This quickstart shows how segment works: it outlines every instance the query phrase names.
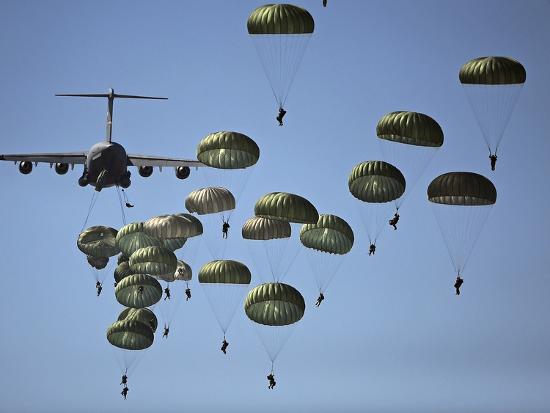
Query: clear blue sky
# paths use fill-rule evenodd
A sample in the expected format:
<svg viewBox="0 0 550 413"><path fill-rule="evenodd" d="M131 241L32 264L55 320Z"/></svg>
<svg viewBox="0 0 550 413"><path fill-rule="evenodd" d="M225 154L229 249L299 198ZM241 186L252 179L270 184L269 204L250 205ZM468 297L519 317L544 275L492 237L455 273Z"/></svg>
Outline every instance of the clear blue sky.
<svg viewBox="0 0 550 413"><path fill-rule="evenodd" d="M431 412L544 412L550 410L550 333L548 328L550 273L549 175L550 3L543 1L372 1L330 0L325 10L319 0L298 2L313 14L317 25L287 103L286 127L275 126L275 103L245 25L249 13L263 1L5 1L0 2L0 153L86 150L104 137L106 101L54 98L54 93L80 92L103 93L110 87L121 93L168 96L164 102L125 101L116 103L113 136L131 152L173 156L194 156L197 142L209 132L232 129L250 135L261 147L261 158L237 209L235 220L251 217L255 200L269 191L288 191L308 197L322 213L333 213L348 219L356 233L356 244L330 287L320 309L313 307L317 291L306 260L300 257L286 279L302 291L309 308L278 360L276 391L267 391L269 360L243 312L239 310L229 331L231 346L227 357L218 350L222 336L203 292L195 278L192 301L181 305L168 340L157 339L131 378L129 400L119 397L119 370L105 337L105 330L121 310L108 284L98 300L84 257L75 246L93 189L77 187L80 168L61 177L44 165L24 177L7 161L0 165L2 231L0 235L3 286L0 304L4 327L0 336L0 412L184 411L310 411ZM382 157L375 139L375 124L383 114L397 109L428 113L442 125L446 142L403 207L399 231L386 233L375 257L367 257L366 238L347 187L347 176L357 162ZM463 295L458 299L452 294L453 269L424 191L432 178L450 170L474 170L493 179L499 197L468 265ZM492 174L478 126L458 81L458 70L468 59L486 55L513 56L525 65L527 81L501 146L497 171ZM180 182L169 169L145 179L137 176L128 192L136 207L127 213L130 221L184 210L185 195L203 184L198 173ZM115 190L103 191L89 223L122 226ZM203 250L196 259L200 265L209 259ZM242 261L250 260L242 248Z"/></svg>

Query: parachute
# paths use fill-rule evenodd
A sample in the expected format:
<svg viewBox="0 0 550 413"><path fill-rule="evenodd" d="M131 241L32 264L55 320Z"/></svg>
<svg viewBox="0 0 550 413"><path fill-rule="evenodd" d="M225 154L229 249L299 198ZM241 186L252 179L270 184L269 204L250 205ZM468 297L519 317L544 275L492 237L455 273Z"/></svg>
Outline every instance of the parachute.
<svg viewBox="0 0 550 413"><path fill-rule="evenodd" d="M141 248L152 246L156 246L158 247L162 246L162 242L156 238L145 233L143 229L143 222L137 222L135 223L131 223L126 225L120 229L116 237L116 245L125 256L129 257L136 251Z"/></svg>
<svg viewBox="0 0 550 413"><path fill-rule="evenodd" d="M288 340L294 329L295 324L303 317L305 310L305 302L303 297L300 292L293 287L289 285L281 283L266 283L256 287L249 292L244 303L244 310L249 319L253 321L260 339L272 363L272 368L280 352Z"/></svg>
<svg viewBox="0 0 550 413"><path fill-rule="evenodd" d="M113 228L102 226L93 226L80 233L77 243L78 248L85 254L94 257L110 257L116 255L120 252L116 245L116 241L117 231Z"/></svg>
<svg viewBox="0 0 550 413"><path fill-rule="evenodd" d="M220 241L220 230L225 222L228 222L231 214L235 207L235 199L232 193L228 189L220 187L206 187L191 192L187 197L185 201L185 206L188 211L196 213L203 216L203 220L208 229L206 236L206 244L212 256L213 257L220 258L224 256L227 243L223 240Z"/></svg>
<svg viewBox="0 0 550 413"><path fill-rule="evenodd" d="M237 261L231 260L216 260L203 265L198 274L199 283L201 284L225 338L226 333L233 318L236 310L243 297L247 287L251 281L251 274L247 266Z"/></svg>
<svg viewBox="0 0 550 413"><path fill-rule="evenodd" d="M158 302L162 296L162 288L158 281L148 275L142 274L134 274L126 277L119 282L115 289L115 296L118 302L126 307L139 308L148 307Z"/></svg>
<svg viewBox="0 0 550 413"><path fill-rule="evenodd" d="M94 268L98 270L104 269L107 265L109 261L109 257L96 257L89 255L87 255L87 260L90 265Z"/></svg>
<svg viewBox="0 0 550 413"><path fill-rule="evenodd" d="M158 322L154 312L147 308L141 308L137 309L133 308L126 308L120 313L117 321L130 320L136 320L150 327L154 334L158 326Z"/></svg>
<svg viewBox="0 0 550 413"><path fill-rule="evenodd" d="M303 246L307 248L307 256L313 275L315 279L320 293L324 293L343 261L344 256L351 250L354 242L354 237L353 230L346 221L336 215L322 214L316 224L304 224L300 232L300 240Z"/></svg>
<svg viewBox="0 0 550 413"><path fill-rule="evenodd" d="M319 216L317 210L308 200L298 195L282 192L273 192L265 195L256 202L254 209L255 215L258 217L269 218L294 223L306 224L311 223L317 223Z"/></svg>
<svg viewBox="0 0 550 413"><path fill-rule="evenodd" d="M126 350L143 350L153 345L154 337L152 328L146 324L134 319L135 320L129 320L117 321L110 326L107 331L107 339L112 345Z"/></svg>
<svg viewBox="0 0 550 413"><path fill-rule="evenodd" d="M92 226L81 232L77 240L77 246L86 256L87 261L90 266L90 271L96 282L102 284L108 271L100 271L107 267L109 261L109 257L116 255L120 252L116 245L117 230L113 228L104 226Z"/></svg>
<svg viewBox="0 0 550 413"><path fill-rule="evenodd" d="M133 275L134 273L130 268L129 262L127 261L123 261L115 268L114 273L115 286L123 279L130 275Z"/></svg>
<svg viewBox="0 0 550 413"><path fill-rule="evenodd" d="M391 214L391 206L390 202L395 201L405 193L406 183L404 176L396 167L383 161L367 161L359 164L354 167L348 179L348 186L351 194L356 198L366 203L359 208L359 212L371 244L375 244L381 233L383 228L386 227Z"/></svg>
<svg viewBox="0 0 550 413"><path fill-rule="evenodd" d="M257 144L250 138L242 133L227 131L221 131L207 135L199 144L197 150L197 157L199 161L208 166L219 169L244 169L256 164L259 159L260 154L260 150Z"/></svg>
<svg viewBox="0 0 550 413"><path fill-rule="evenodd" d="M173 273L161 275L156 276L157 279L170 283L176 281L184 281L189 282L192 278L192 269L188 264L181 260L177 260L177 265L176 269Z"/></svg>
<svg viewBox="0 0 550 413"><path fill-rule="evenodd" d="M465 90L470 104L480 127L484 139L491 155L496 155L506 128L526 79L526 71L522 64L516 60L506 57L497 57L493 56L473 59L462 66L459 73L459 79Z"/></svg>
<svg viewBox="0 0 550 413"><path fill-rule="evenodd" d="M123 374L131 374L133 370L144 355L144 351L152 345L154 341L154 332L157 326L157 320L153 313L147 309L125 309L120 314L117 321L107 328L106 336L108 341L112 346L113 352Z"/></svg>
<svg viewBox="0 0 550 413"><path fill-rule="evenodd" d="M479 174L468 172L451 172L439 176L430 183L427 191L428 199L432 204L434 212L449 253L452 263L457 275L463 274L464 269L485 222L497 198L497 191L491 181Z"/></svg>
<svg viewBox="0 0 550 413"><path fill-rule="evenodd" d="M250 15L247 22L248 33L253 40L267 78L277 103L280 108L284 107L288 94L314 29L314 19L307 10L290 4L270 4L256 8Z"/></svg>
<svg viewBox="0 0 550 413"><path fill-rule="evenodd" d="M281 281L287 273L300 250L292 245L291 234L291 226L289 222L269 218L253 217L246 221L241 230L242 238L248 240L246 244L251 256L258 274L267 282L277 282ZM269 274L265 271L269 268Z"/></svg>
<svg viewBox="0 0 550 413"><path fill-rule="evenodd" d="M180 237L178 238L164 239L162 240L163 244L164 247L173 252L183 247L187 241L188 238L184 237Z"/></svg>
<svg viewBox="0 0 550 413"><path fill-rule="evenodd" d="M233 210L235 207L235 199L232 193L228 189L220 187L206 187L194 191L189 194L185 201L185 206L188 211L192 213L196 213L200 215L211 214Z"/></svg>
<svg viewBox="0 0 550 413"><path fill-rule="evenodd" d="M163 215L151 218L143 223L143 231L147 234L160 240L179 239L189 237L192 233L196 232L193 228L195 224L187 217L177 214L170 214L168 215Z"/></svg>
<svg viewBox="0 0 550 413"><path fill-rule="evenodd" d="M118 255L117 260L117 265L121 264L123 262L128 262L130 258L122 253Z"/></svg>
<svg viewBox="0 0 550 413"><path fill-rule="evenodd" d="M398 111L385 114L377 124L376 131L383 155L391 164L398 165L403 173L407 178L409 185L405 194L395 200L396 208L400 208L408 192L412 190L428 165L444 142L444 135L440 126L434 119L427 115L415 112Z"/></svg>
<svg viewBox="0 0 550 413"><path fill-rule="evenodd" d="M171 274L176 270L177 264L177 259L174 253L166 248L162 247L152 246L139 249L130 256L129 264L132 271L137 274L148 274L154 276L159 276L167 274Z"/></svg>

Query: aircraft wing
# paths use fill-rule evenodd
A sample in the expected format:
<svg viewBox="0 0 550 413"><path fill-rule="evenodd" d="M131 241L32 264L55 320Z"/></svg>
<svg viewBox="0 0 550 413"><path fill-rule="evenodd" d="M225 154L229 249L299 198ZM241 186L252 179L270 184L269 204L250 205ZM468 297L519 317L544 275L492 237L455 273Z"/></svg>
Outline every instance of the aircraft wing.
<svg viewBox="0 0 550 413"><path fill-rule="evenodd" d="M163 167L178 167L182 166L193 167L202 167L207 166L197 160L193 160L174 158L161 157L144 155L136 155L128 154L128 165L138 167L142 166Z"/></svg>
<svg viewBox="0 0 550 413"><path fill-rule="evenodd" d="M85 164L86 160L87 152L69 152L65 153L44 153L22 154L12 154L0 155L0 160L19 162L26 161L34 163L49 163L50 165L56 163L66 163L71 165L78 164Z"/></svg>

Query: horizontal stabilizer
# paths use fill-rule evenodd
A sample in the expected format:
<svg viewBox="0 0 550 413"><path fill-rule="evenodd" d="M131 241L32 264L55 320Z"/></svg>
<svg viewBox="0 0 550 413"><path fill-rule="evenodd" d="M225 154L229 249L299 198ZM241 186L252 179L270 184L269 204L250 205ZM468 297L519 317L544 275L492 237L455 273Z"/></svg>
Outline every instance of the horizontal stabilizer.
<svg viewBox="0 0 550 413"><path fill-rule="evenodd" d="M138 95L123 95L114 93L112 94L56 94L55 96L81 97L107 98L119 98L142 99L151 99L162 100L166 100L169 98L161 97L140 96Z"/></svg>

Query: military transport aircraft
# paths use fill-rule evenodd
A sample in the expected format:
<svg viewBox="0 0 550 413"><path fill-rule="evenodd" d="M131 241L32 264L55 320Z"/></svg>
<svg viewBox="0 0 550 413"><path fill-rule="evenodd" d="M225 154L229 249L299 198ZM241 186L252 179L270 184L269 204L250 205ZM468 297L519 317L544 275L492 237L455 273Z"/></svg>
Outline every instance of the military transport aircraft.
<svg viewBox="0 0 550 413"><path fill-rule="evenodd" d="M96 191L100 191L105 187L119 186L126 189L131 185L129 166L136 166L140 175L144 177L151 176L154 167L173 167L177 178L186 179L190 173L190 167L204 167L205 165L196 160L190 160L152 156L127 154L123 146L111 140L112 134L113 106L115 98L136 99L166 99L168 98L116 94L112 87L107 94L57 94L56 96L91 97L108 98L108 109L106 127L106 140L93 145L88 151L77 152L55 153L15 154L0 155L0 160L12 161L16 164L19 163L19 171L23 174L29 174L38 163L49 163L51 168L55 164L55 172L61 175L67 173L70 164L72 170L75 164L84 164L83 175L78 179L78 184L83 187L90 185L94 186Z"/></svg>

